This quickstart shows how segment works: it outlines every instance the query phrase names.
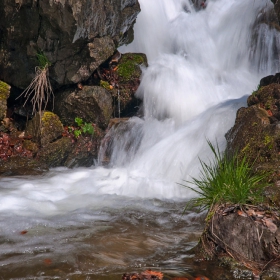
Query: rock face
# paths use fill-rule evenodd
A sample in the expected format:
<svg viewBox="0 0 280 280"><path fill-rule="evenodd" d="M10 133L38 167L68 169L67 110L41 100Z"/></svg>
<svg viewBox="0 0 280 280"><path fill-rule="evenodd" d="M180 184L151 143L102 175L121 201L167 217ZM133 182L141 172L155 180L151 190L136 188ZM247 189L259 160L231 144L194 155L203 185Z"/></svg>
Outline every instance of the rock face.
<svg viewBox="0 0 280 280"><path fill-rule="evenodd" d="M91 1L83 0L72 1L68 0L17 0L13 1L7 0L1 0L0 5L0 78L11 85L23 89L27 87L34 74L34 70L38 63L36 56L37 52L42 52L52 64L49 69L51 81L54 87L76 83L87 79L101 63L112 55L117 46L128 42L134 37L130 36L133 24L140 9L138 0L95 0Z"/></svg>
<svg viewBox="0 0 280 280"><path fill-rule="evenodd" d="M274 4L274 9L278 18L278 23L280 26L280 1L278 0L274 0L272 1L275 5Z"/></svg>
<svg viewBox="0 0 280 280"><path fill-rule="evenodd" d="M245 156L254 165L256 170L272 172L271 176L271 180L275 181L279 180L278 167L280 163L280 79L280 75L276 74L275 76L270 76L263 78L260 82L260 88L251 95L247 100L248 106L247 108L242 108L238 110L235 124L232 129L228 132L226 136L228 143L227 151L232 153L237 151L240 156Z"/></svg>

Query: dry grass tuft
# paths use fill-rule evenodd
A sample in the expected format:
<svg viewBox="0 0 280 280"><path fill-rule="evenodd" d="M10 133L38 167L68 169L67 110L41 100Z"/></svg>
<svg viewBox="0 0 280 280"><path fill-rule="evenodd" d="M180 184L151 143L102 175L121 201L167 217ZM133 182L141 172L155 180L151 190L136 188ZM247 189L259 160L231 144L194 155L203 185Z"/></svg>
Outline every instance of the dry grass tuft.
<svg viewBox="0 0 280 280"><path fill-rule="evenodd" d="M29 100L32 104L32 112L33 116L37 111L41 117L42 110L45 110L48 103L50 99L54 96L49 78L49 67L51 64L47 57L45 56L43 52L39 51L36 56L39 64L39 66L35 67L35 76L32 80L30 84L21 94L18 98L23 97L25 98L24 107Z"/></svg>
<svg viewBox="0 0 280 280"><path fill-rule="evenodd" d="M40 116L43 109L44 111L50 99L53 95L53 93L51 85L48 76L48 67L40 68L42 67L36 67L35 70L35 76L28 87L26 88L18 98L22 96L26 99L24 103L24 107L29 99L30 100L32 104L32 114L35 114L35 112L39 112Z"/></svg>

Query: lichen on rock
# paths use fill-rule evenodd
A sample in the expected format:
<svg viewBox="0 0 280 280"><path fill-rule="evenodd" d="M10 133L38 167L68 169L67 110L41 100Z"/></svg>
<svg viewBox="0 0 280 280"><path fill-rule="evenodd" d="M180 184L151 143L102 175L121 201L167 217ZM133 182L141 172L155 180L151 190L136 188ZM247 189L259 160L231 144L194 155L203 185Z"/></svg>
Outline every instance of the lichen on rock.
<svg viewBox="0 0 280 280"><path fill-rule="evenodd" d="M52 142L62 136L62 134L64 130L63 126L58 116L55 114L51 112L47 111L43 111L41 117L39 113L37 113L34 118L27 123L26 131L26 135L31 136L33 141L37 142L42 146L46 146L47 144Z"/></svg>
<svg viewBox="0 0 280 280"><path fill-rule="evenodd" d="M6 117L7 105L7 100L10 94L10 92L11 86L6 83L0 80L0 121L4 119Z"/></svg>

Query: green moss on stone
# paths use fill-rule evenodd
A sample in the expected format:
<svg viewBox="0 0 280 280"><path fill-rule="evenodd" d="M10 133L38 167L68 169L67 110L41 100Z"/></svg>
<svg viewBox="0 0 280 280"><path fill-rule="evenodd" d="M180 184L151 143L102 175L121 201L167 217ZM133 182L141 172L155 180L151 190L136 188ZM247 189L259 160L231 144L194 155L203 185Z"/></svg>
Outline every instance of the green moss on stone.
<svg viewBox="0 0 280 280"><path fill-rule="evenodd" d="M117 70L117 74L125 80L127 81L131 79L134 75L135 71L137 71L137 66L144 64L145 64L145 60L143 56L139 54L129 54L125 56L124 56L121 61L119 65Z"/></svg>
<svg viewBox="0 0 280 280"><path fill-rule="evenodd" d="M11 87L6 83L0 80L0 99L6 99L8 98L10 93L10 89Z"/></svg>
<svg viewBox="0 0 280 280"><path fill-rule="evenodd" d="M268 135L266 135L264 139L264 145L268 147L269 150L270 148L270 151L273 147L273 139L274 141L273 137L272 137Z"/></svg>
<svg viewBox="0 0 280 280"><path fill-rule="evenodd" d="M108 82L106 81L100 80L100 86L106 89L107 90L111 90L112 88Z"/></svg>

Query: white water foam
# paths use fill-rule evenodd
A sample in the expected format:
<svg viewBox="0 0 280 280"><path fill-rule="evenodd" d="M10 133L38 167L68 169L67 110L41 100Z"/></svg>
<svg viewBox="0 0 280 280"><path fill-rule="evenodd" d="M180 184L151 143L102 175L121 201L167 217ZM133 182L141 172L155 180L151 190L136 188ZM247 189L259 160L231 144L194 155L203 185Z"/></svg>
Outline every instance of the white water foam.
<svg viewBox="0 0 280 280"><path fill-rule="evenodd" d="M149 61L149 67L143 70L143 76L137 95L144 101L144 117L140 119L135 117L128 121L130 129L117 139L112 147L111 161L109 167L78 168L73 170L63 169L55 169L42 177L14 178L5 178L0 181L0 213L5 213L40 217L65 214L78 209L100 209L108 207L116 208L123 207L142 198L156 199L189 199L194 193L176 184L199 174L199 157L206 160L212 155L205 139L218 143L221 149L225 148L225 134L233 125L237 108L246 105L246 98L257 86L261 77L279 71L279 58L275 57L275 49L279 48L279 43L276 39L276 31L256 22L259 16L270 10L274 5L268 0L247 1L243 0L208 0L206 9L196 10L188 0L140 0L141 12L135 25L135 41L130 45L119 49L123 51L143 52L147 54ZM252 31L259 35L254 36L256 40L252 41ZM262 39L265 33L266 39Z"/></svg>

